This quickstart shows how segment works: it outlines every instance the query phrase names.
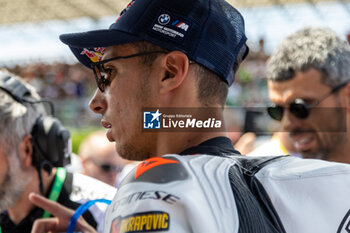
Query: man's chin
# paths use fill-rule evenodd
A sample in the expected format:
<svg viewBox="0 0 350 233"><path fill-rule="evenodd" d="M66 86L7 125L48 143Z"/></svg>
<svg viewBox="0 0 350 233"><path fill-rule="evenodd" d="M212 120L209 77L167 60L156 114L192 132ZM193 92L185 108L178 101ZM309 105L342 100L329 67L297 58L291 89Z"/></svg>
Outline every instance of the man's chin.
<svg viewBox="0 0 350 233"><path fill-rule="evenodd" d="M18 192L13 191L9 192L10 191L6 191L0 190L0 213L12 207L18 200L22 193L21 191L16 191Z"/></svg>
<svg viewBox="0 0 350 233"><path fill-rule="evenodd" d="M112 131L110 128L108 131L107 129L106 135L107 139L111 142L114 142L116 140L113 138Z"/></svg>
<svg viewBox="0 0 350 233"><path fill-rule="evenodd" d="M119 155L124 159L134 161L141 161L146 159L150 157L146 151L146 149L141 150L137 148L137 146L136 145L126 144L116 144L116 150Z"/></svg>
<svg viewBox="0 0 350 233"><path fill-rule="evenodd" d="M327 158L327 154L320 152L322 151L316 150L310 150L306 151L303 151L299 153L301 154L303 158L316 159L326 160Z"/></svg>

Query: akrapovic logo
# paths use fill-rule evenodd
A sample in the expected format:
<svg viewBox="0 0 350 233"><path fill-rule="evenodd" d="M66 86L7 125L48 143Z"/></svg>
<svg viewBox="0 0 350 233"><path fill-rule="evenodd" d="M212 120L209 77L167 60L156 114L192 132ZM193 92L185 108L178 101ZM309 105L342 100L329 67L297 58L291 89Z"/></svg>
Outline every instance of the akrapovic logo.
<svg viewBox="0 0 350 233"><path fill-rule="evenodd" d="M145 212L137 213L124 217L120 216L113 220L110 232L113 233L122 233L147 232L164 231L168 231L170 222L170 217L168 213L161 211L153 211L151 212Z"/></svg>

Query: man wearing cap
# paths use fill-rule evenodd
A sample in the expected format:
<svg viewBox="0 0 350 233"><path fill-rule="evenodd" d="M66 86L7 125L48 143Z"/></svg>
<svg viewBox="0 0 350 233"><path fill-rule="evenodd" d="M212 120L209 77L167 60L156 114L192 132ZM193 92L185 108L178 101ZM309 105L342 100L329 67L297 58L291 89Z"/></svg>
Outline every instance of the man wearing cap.
<svg viewBox="0 0 350 233"><path fill-rule="evenodd" d="M295 149L305 158L314 158L346 163L350 163L349 125L349 118L346 113L350 100L350 65L350 46L348 42L339 38L333 31L327 28L305 28L288 36L275 51L269 59L267 70L269 93L270 98L274 105L268 108L268 112L273 119L281 121L284 131L287 131Z"/></svg>
<svg viewBox="0 0 350 233"><path fill-rule="evenodd" d="M211 112L216 116L222 113L228 87L234 80L235 73L248 51L244 29L244 21L238 11L223 0L137 0L131 2L118 19L109 29L82 33L61 35L61 40L68 45L81 63L93 69L98 87L90 103L91 110L102 115L101 124L108 129L107 136L110 141L116 141L116 150L124 158L132 160L144 160L124 180L106 214L105 232L211 232L335 232L343 227L350 205L346 200L350 194L350 166L343 164L329 164L323 161L307 161L292 157L280 157L252 159L241 156L234 149L226 133L222 131L166 131L158 129L147 131L142 123L142 109L146 107L179 109L184 108L215 109ZM58 217L36 222L32 232L61 231L66 229L73 211L63 208L31 193L30 198L35 204L51 210ZM75 230L94 232L84 220L80 219ZM154 111L150 124L158 118L161 111ZM322 193L310 200L311 193ZM331 198L332 192L337 192L337 198ZM326 185L328 193L324 193Z"/></svg>

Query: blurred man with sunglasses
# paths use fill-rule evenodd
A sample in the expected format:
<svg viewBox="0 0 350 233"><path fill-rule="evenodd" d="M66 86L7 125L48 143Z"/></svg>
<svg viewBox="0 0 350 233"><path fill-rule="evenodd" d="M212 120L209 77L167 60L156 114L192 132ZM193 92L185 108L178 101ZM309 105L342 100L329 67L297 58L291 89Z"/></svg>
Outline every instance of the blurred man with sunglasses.
<svg viewBox="0 0 350 233"><path fill-rule="evenodd" d="M130 162L121 158L116 151L114 143L109 142L107 139L104 131L97 131L92 133L80 144L79 149L79 156L81 160L82 166L82 174L90 176L102 181L112 186L117 186L117 181L123 177L119 177L125 165Z"/></svg>
<svg viewBox="0 0 350 233"><path fill-rule="evenodd" d="M268 108L269 115L274 119L281 122L284 130L288 132L290 137L293 141L294 148L306 158L315 158L346 163L350 163L350 145L348 136L350 118L346 114L350 101L350 62L350 47L347 41L340 39L331 29L321 28L305 28L287 37L271 56L267 65L267 72L269 92L269 96L274 105Z"/></svg>
<svg viewBox="0 0 350 233"><path fill-rule="evenodd" d="M109 29L62 35L61 40L68 45L80 62L91 68L95 73L98 88L90 103L90 109L101 116L101 123L107 130L108 139L115 142L117 152L124 158L132 160L143 160L123 181L106 214L105 233L132 232L206 233L218 232L225 233L247 232L252 233L297 232L342 232L343 226L347 227L347 213L350 209L350 165L326 162L321 160L305 160L293 157L247 158L235 150L225 131L203 130L194 131L182 130L167 132L159 128L152 131L143 130L143 108L147 107L181 109L179 108L214 109L217 115L222 114L229 86L233 83L236 71L248 52L244 30L244 20L238 11L223 0L136 0L131 2ZM70 217L75 213L32 193L29 199L39 206L52 210L57 218L37 221L32 232L64 231L67 227ZM76 231L93 232L86 222L78 220ZM160 111L153 111L152 121L160 117Z"/></svg>

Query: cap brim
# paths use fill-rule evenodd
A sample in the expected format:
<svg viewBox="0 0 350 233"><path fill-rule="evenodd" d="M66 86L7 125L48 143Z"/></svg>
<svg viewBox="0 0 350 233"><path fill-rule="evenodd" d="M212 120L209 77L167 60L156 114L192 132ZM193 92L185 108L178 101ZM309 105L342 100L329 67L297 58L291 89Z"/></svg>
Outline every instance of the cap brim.
<svg viewBox="0 0 350 233"><path fill-rule="evenodd" d="M99 56L102 56L101 49L110 46L124 44L138 41L143 40L135 35L132 35L123 31L115 30L95 30L86 32L66 34L60 35L60 40L65 44L69 46L73 53L80 62L84 65L90 68L92 63L99 61Z"/></svg>

